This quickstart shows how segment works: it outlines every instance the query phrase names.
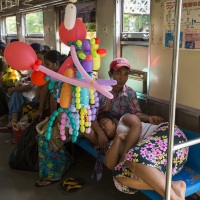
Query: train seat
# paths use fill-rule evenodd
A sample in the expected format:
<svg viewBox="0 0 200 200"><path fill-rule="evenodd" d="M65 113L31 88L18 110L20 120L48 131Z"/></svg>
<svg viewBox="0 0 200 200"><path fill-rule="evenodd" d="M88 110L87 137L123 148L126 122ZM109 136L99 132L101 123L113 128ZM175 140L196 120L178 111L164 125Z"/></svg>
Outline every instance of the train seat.
<svg viewBox="0 0 200 200"><path fill-rule="evenodd" d="M198 144L189 147L189 153L188 160L183 169L176 175L171 178L175 181L178 180L182 180L186 182L187 189L186 190L186 197L198 191L200 191L200 158L199 154L200 150L200 144ZM85 138L79 138L76 143L79 146L93 156L97 158L98 154L94 149L94 144ZM145 190L141 190L141 192L142 192L150 198L154 200L161 200L163 199L157 192L153 191ZM183 129L182 129L186 135L188 139L189 140L194 139L200 136L198 133L193 132ZM103 163L104 158L105 157L101 156L101 162Z"/></svg>

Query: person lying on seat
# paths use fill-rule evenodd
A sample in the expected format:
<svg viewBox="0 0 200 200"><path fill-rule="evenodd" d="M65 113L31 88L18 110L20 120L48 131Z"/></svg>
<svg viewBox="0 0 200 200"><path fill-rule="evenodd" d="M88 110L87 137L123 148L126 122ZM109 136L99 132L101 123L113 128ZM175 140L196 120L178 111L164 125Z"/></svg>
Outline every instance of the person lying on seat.
<svg viewBox="0 0 200 200"><path fill-rule="evenodd" d="M163 197L165 196L165 189L167 158L167 150L169 126L169 122L164 122L158 125L154 125L150 123L141 123L142 128L140 130L139 118L138 120L136 115L128 114L123 115L119 121L108 112L104 112L98 115L98 122L108 138L113 141L105 155L104 163L108 168L113 170L113 178L115 186L119 191L130 194L133 194L139 190L154 190ZM188 147L186 147L181 149L174 151L173 156L172 175L177 174L183 167L187 160L188 154ZM184 200L185 198L186 185L184 181L178 180L180 181L172 181L171 194L170 200ZM174 132L174 144L179 144L187 141L185 134L175 125Z"/></svg>

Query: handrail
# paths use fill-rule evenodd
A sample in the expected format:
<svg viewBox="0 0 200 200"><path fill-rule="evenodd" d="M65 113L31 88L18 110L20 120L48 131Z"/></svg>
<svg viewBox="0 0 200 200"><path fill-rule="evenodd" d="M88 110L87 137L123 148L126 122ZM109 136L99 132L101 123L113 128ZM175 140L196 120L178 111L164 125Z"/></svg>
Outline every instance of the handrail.
<svg viewBox="0 0 200 200"><path fill-rule="evenodd" d="M190 146L195 145L200 143L200 137L198 138L187 141L183 143L174 145L173 151L174 149L174 151L182 148Z"/></svg>
<svg viewBox="0 0 200 200"><path fill-rule="evenodd" d="M169 134L167 154L167 163L166 182L166 187L165 198L166 200L170 200L171 189L172 173L172 164L173 156L174 136L174 131L175 117L176 101L177 87L178 67L179 53L180 33L181 14L182 4L182 0L176 0L175 3L175 14L174 33L174 45L173 50L172 69L171 87L170 94L170 104L169 117L170 115L169 124Z"/></svg>

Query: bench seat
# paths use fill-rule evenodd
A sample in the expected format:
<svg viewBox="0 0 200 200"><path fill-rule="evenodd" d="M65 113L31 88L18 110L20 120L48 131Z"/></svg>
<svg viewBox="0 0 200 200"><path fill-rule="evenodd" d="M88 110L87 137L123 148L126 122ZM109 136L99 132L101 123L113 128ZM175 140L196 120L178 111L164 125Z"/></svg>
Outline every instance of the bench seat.
<svg viewBox="0 0 200 200"><path fill-rule="evenodd" d="M200 144L198 144L189 147L189 153L188 160L183 169L177 174L171 178L175 181L178 180L182 180L186 182L187 189L186 192L186 196L188 196L198 191L200 191ZM97 158L98 153L94 150L94 144L85 138L79 138L76 143L79 146L93 156ZM160 200L164 199L156 192L154 191L145 190L141 190L141 192L142 192L150 198L154 200ZM194 139L198 137L200 137L200 134L183 129L182 129L188 139L189 140ZM104 158L102 155L101 160L102 164L104 159Z"/></svg>

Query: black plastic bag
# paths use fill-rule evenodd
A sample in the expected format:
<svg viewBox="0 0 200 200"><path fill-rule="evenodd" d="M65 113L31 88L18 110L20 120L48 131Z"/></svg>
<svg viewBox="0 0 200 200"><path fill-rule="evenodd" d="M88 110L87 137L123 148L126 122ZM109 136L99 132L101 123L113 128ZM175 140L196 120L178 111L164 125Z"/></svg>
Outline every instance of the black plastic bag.
<svg viewBox="0 0 200 200"><path fill-rule="evenodd" d="M10 156L9 161L9 166L14 169L20 170L33 171L38 171L39 167L38 166L38 151L37 134L38 134L36 130L36 122L32 122L23 132L17 144L13 150Z"/></svg>

